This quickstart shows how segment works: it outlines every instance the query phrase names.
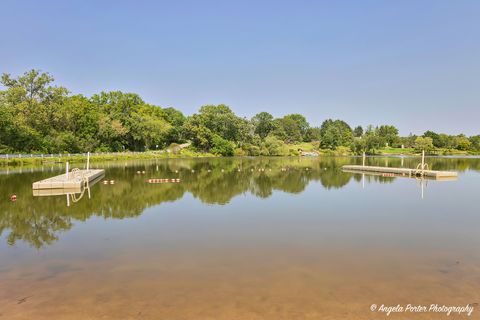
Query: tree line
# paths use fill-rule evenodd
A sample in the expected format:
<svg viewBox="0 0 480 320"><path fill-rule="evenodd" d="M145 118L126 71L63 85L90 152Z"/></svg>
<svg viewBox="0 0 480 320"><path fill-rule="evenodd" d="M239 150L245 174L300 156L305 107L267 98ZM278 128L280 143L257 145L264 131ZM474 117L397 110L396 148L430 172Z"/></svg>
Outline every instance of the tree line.
<svg viewBox="0 0 480 320"><path fill-rule="evenodd" d="M66 88L53 85L54 79L50 74L32 70L15 78L8 74L3 74L1 80L4 90L0 91L0 153L26 152L31 153L76 153L83 152L159 150L189 141L195 150L224 156L239 155L286 155L299 153L292 145L305 142L314 143L317 149L323 149L358 153L365 152L374 153L386 147L401 147L432 151L438 149L480 152L480 135L468 137L462 134L455 136L427 131L421 136L410 135L406 137L399 136L398 129L391 125L352 127L344 121L327 119L319 127L310 125L302 114L291 114L277 118L266 112L260 112L250 119L239 117L226 105L204 105L196 113L188 117L175 108L164 108L146 103L138 94L117 91L97 93L89 97L78 94L73 95Z"/></svg>

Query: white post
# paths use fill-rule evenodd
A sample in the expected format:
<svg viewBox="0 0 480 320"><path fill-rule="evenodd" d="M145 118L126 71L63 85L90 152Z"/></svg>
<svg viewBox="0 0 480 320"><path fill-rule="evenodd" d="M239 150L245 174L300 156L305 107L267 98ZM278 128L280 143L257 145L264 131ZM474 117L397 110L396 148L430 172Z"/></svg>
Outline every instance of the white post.
<svg viewBox="0 0 480 320"><path fill-rule="evenodd" d="M90 152L87 152L87 172L89 169L90 156Z"/></svg>
<svg viewBox="0 0 480 320"><path fill-rule="evenodd" d="M421 163L422 170L422 174L423 174L425 166L425 152L426 151L422 150L422 165Z"/></svg>
<svg viewBox="0 0 480 320"><path fill-rule="evenodd" d="M363 166L365 166L365 161L366 157L365 152L363 152L362 163Z"/></svg>
<svg viewBox="0 0 480 320"><path fill-rule="evenodd" d="M66 165L66 179L70 178L69 177L69 163L67 160Z"/></svg>

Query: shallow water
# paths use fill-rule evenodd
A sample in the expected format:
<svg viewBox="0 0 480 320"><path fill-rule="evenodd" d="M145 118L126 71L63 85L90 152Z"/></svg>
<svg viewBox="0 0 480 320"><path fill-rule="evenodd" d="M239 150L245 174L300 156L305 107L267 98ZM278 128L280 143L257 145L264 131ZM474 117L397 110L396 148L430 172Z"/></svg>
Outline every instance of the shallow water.
<svg viewBox="0 0 480 320"><path fill-rule="evenodd" d="M433 169L460 171L457 181L440 181L348 174L341 171L341 165L362 163L360 158L285 158L166 160L153 162L118 162L105 164L106 180L115 180L114 184L96 183L76 203L71 195L67 207L67 196L32 197L31 183L64 171L60 165L3 171L0 175L0 319L385 319L385 313L370 311L371 304L393 306L400 304L463 306L470 304L476 307L470 319L479 319L480 312L475 305L480 302L480 216L479 211L480 159L427 159ZM414 167L419 160L411 158L369 158L366 164ZM453 319L442 313L391 313L391 319ZM147 184L147 178L180 178L180 183ZM17 194L18 201L8 201L10 194Z"/></svg>

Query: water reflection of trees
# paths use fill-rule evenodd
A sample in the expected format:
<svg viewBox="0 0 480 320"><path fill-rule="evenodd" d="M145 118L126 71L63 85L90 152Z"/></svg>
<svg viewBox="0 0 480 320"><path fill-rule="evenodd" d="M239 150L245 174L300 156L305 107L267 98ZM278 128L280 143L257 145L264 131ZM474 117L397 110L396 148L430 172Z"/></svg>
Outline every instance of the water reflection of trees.
<svg viewBox="0 0 480 320"><path fill-rule="evenodd" d="M16 193L20 199L15 203L0 201L0 235L7 233L6 241L12 245L22 240L38 248L56 241L59 233L70 229L75 221L84 221L93 216L120 219L139 216L146 208L166 202L172 202L182 198L186 193L190 193L202 202L209 204L226 204L235 196L246 193L262 198L267 198L276 190L291 193L301 193L311 181L319 182L325 189L340 188L348 184L351 178L361 182L362 176L340 172L342 164L361 163L361 158L230 158L226 159L168 160L154 162L129 164L117 163L108 165L106 178L115 180L115 185L106 185L98 184L92 187L90 200L84 199L67 208L64 196L48 197L32 197L31 183L52 175L52 173L42 172L8 175L0 175L0 190L4 197ZM480 159L428 159L434 169L480 170ZM372 158L367 160L370 165L401 166L401 158ZM150 177L161 178L180 178L182 182L157 185L146 184L145 180ZM376 176L370 176L367 181L392 182L395 178ZM414 166L418 159L403 159L403 166ZM136 173L140 171L146 170L146 175Z"/></svg>

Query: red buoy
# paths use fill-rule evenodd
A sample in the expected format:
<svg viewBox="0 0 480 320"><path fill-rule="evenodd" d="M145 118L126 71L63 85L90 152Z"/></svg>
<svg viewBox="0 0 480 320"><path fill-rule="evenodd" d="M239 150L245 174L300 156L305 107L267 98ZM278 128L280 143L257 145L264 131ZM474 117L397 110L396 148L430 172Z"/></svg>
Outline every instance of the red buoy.
<svg viewBox="0 0 480 320"><path fill-rule="evenodd" d="M15 195L11 195L10 199L13 203L14 202L17 200L17 196Z"/></svg>

